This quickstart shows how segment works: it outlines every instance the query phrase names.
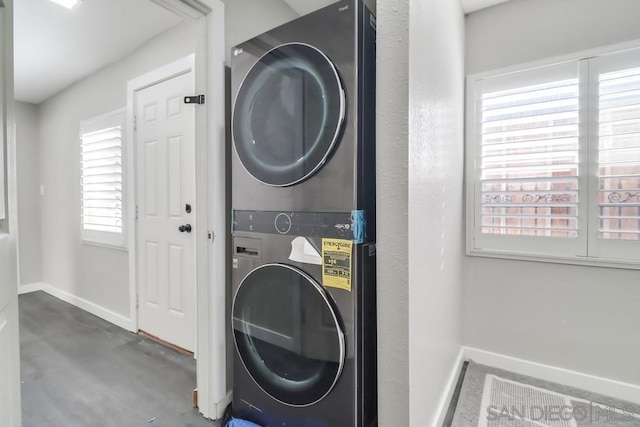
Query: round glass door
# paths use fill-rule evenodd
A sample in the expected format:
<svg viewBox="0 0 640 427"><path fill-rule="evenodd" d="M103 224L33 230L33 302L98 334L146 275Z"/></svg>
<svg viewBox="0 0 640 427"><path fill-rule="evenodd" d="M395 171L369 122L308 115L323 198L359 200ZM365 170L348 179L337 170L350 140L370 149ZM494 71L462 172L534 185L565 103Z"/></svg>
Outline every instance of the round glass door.
<svg viewBox="0 0 640 427"><path fill-rule="evenodd" d="M267 393L280 402L294 406L307 406L319 401L330 392L341 374L345 357L345 345L344 336L331 302L325 290L312 278L300 270L283 264L267 264L254 270L244 278L237 291L233 304L233 330L236 347L245 368L257 384Z"/></svg>
<svg viewBox="0 0 640 427"><path fill-rule="evenodd" d="M245 169L256 179L268 185L277 186L293 185L311 176L324 164L337 142L345 117L345 94L336 68L326 55L310 45L292 43L280 46L270 51L260 58L247 74L240 87L234 106L232 130L236 152Z"/></svg>

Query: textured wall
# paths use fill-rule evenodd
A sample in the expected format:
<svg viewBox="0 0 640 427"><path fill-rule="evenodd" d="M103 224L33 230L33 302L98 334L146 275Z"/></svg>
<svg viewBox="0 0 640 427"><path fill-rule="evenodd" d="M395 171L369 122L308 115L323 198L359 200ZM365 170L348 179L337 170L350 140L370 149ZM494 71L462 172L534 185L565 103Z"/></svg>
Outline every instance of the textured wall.
<svg viewBox="0 0 640 427"><path fill-rule="evenodd" d="M459 2L428 0L378 0L378 18L378 146L378 296L380 425L421 426L434 424L450 375L454 372L462 341L462 194L464 54L464 16Z"/></svg>
<svg viewBox="0 0 640 427"><path fill-rule="evenodd" d="M411 426L423 426L435 421L441 399L461 349L463 336L462 290L463 238L462 216L463 208L463 191L464 31L464 15L459 1L415 0L411 2L409 52L409 266L409 338Z"/></svg>
<svg viewBox="0 0 640 427"><path fill-rule="evenodd" d="M465 299L465 345L511 356L640 385L640 370L638 366L640 343L637 339L637 326L640 322L640 271L468 257L467 262L467 291ZM640 2L632 0L514 0L505 4L468 15L466 24L467 70L470 74L631 40L640 40Z"/></svg>
<svg viewBox="0 0 640 427"><path fill-rule="evenodd" d="M409 93L409 0L379 0L377 7L377 166L377 188L378 318L378 353L379 425L384 426L409 426L409 315L408 204L408 145L409 125L408 121Z"/></svg>

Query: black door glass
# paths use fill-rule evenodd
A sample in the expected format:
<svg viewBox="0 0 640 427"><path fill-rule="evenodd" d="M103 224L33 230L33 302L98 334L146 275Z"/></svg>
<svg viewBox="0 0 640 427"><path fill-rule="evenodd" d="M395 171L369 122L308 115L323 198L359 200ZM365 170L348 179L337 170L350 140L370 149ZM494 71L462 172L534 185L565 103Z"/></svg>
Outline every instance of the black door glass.
<svg viewBox="0 0 640 427"><path fill-rule="evenodd" d="M237 291L233 308L233 323L236 346L245 368L262 389L277 400L290 405L303 406L311 404L321 399L332 389L342 370L345 349L344 336L327 295L320 285L295 268L280 264L269 264L256 269L244 279Z"/></svg>
<svg viewBox="0 0 640 427"><path fill-rule="evenodd" d="M263 183L275 186L285 186L294 184L310 176L323 165L336 143L344 120L345 106L345 97L336 68L324 54L312 46L301 44L286 44L268 52L252 67L242 83L236 99L233 118L233 132L235 147L240 160L249 173Z"/></svg>

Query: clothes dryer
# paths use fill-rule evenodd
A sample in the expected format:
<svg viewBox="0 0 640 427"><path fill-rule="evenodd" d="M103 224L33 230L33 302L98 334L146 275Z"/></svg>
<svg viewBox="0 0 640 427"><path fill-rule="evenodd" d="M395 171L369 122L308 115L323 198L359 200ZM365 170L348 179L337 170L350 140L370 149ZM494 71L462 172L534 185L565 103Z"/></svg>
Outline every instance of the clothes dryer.
<svg viewBox="0 0 640 427"><path fill-rule="evenodd" d="M375 199L375 15L362 0L343 0L279 27L235 47L232 52L232 128L234 151L232 162L232 205L235 210L342 212L362 211L373 216ZM374 222L374 217L367 217L368 222Z"/></svg>

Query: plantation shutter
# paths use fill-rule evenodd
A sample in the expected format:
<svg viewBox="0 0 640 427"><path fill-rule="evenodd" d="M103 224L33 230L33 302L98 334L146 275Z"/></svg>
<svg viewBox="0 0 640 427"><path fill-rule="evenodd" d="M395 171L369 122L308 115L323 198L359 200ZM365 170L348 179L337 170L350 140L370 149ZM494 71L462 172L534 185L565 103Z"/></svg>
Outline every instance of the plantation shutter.
<svg viewBox="0 0 640 427"><path fill-rule="evenodd" d="M597 122L594 143L597 148L597 194L593 195L597 203L597 213L593 214L594 218L592 238L594 242L589 251L597 256L624 259L640 259L640 50L635 50L613 55L604 56L593 61L594 84L597 88L593 102L597 107L593 121Z"/></svg>
<svg viewBox="0 0 640 427"><path fill-rule="evenodd" d="M640 47L547 66L541 66L490 76L469 77L468 126L467 130L468 252L508 258L558 260L581 263L588 262L633 266L640 260Z"/></svg>
<svg viewBox="0 0 640 427"><path fill-rule="evenodd" d="M84 240L96 243L120 246L124 245L123 228L123 200L122 133L123 113L120 111L83 122L81 133L82 154L81 159L82 181L81 191L82 207L82 224Z"/></svg>
<svg viewBox="0 0 640 427"><path fill-rule="evenodd" d="M584 195L581 159L581 129L584 112L582 107L579 63L568 63L485 79L476 85L476 132L475 155L476 163L475 198L477 208L475 214L475 239L485 247L526 252L565 252L569 249L573 255L584 253L580 250L582 202L587 199Z"/></svg>

